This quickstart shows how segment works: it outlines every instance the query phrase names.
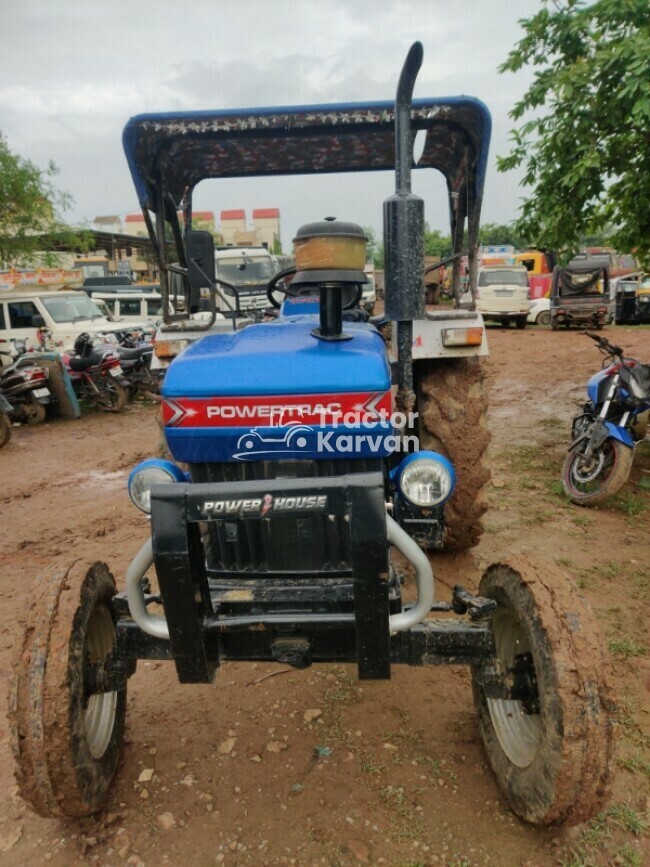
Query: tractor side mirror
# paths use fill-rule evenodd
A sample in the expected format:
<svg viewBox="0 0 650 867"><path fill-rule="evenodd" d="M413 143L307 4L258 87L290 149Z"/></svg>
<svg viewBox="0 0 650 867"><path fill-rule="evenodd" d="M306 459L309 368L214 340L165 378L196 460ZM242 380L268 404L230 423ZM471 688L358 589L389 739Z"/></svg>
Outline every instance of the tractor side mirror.
<svg viewBox="0 0 650 867"><path fill-rule="evenodd" d="M202 288L213 288L215 279L215 268L214 239L209 232L202 230L192 230L186 233L186 258L188 270L188 280L190 289L189 312L194 312L199 309Z"/></svg>

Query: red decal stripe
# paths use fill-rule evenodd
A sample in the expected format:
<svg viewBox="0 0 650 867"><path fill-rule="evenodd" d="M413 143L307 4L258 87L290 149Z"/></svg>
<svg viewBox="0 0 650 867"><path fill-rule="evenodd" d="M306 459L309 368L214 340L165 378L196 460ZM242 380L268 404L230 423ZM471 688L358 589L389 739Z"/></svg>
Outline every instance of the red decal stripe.
<svg viewBox="0 0 650 867"><path fill-rule="evenodd" d="M331 394L275 396L192 398L165 398L162 407L164 424L169 427L182 428L206 427L219 428L281 427L294 424L319 425L345 424L348 415L348 424L373 423L383 419L388 420L392 410L391 393L371 392Z"/></svg>

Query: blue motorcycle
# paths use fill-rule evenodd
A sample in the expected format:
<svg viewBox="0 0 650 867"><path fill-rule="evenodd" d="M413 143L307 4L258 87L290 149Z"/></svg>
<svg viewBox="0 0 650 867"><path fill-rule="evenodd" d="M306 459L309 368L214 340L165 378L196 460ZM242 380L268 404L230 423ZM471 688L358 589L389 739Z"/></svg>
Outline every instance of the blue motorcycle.
<svg viewBox="0 0 650 867"><path fill-rule="evenodd" d="M584 333L594 340L605 357L602 370L590 378L587 389L589 399L582 413L573 420L571 445L562 469L562 484L567 495L575 503L581 505L596 505L619 491L630 475L636 444L646 436L650 407L650 366L631 358L625 358L623 349L612 344L605 338L589 332Z"/></svg>

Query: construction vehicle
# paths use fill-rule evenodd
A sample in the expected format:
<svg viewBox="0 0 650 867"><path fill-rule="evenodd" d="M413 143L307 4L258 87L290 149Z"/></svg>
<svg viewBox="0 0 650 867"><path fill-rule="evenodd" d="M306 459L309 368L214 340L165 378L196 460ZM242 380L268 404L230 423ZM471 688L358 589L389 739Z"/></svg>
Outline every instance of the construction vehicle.
<svg viewBox="0 0 650 867"><path fill-rule="evenodd" d="M529 276L530 298L534 300L550 296L552 277L552 273L556 263L555 254L532 247L514 256L515 264L523 266L527 269Z"/></svg>
<svg viewBox="0 0 650 867"><path fill-rule="evenodd" d="M411 100L423 47L414 43L401 73L395 102L138 116L125 126L125 150L159 261L163 296L174 273L184 280L186 311L192 313L207 286L212 298L228 284L215 276L213 237L177 221L178 202L204 178L396 169L396 192L384 204L387 339L357 308L362 292L366 240L361 227L340 220L315 220L296 232L296 273L278 272L268 284L268 299L279 308L277 318L197 339L170 364L163 387L165 434L174 460L150 459L133 468L129 482L130 499L150 517L143 544L127 570L125 591L120 593L106 564L75 565L62 577L40 582L17 658L10 711L20 793L44 816L84 816L102 808L118 765L125 718L127 683L139 658L173 660L181 684L211 682L223 660L280 662L302 668L314 662L355 662L361 679L388 679L394 665L468 664L472 669L475 706L488 759L515 813L539 824L582 822L598 811L607 797L611 764L612 726L602 647L588 606L555 571L521 562L489 566L475 595L458 584L449 600L436 600L431 562L423 548L465 548L478 542L487 469L483 459L488 439L479 358L486 350L484 323L472 309L425 314L423 274L424 202L411 191L414 134L423 129L427 139L416 169L437 168L447 178L455 253L459 255L466 221L468 225L470 289L475 290L478 229L491 122L485 105L469 97ZM186 322L163 305L170 334L182 333ZM401 595L404 569L415 586L415 601L407 604ZM176 238L176 262L169 262L164 238ZM454 260L456 297L461 273Z"/></svg>

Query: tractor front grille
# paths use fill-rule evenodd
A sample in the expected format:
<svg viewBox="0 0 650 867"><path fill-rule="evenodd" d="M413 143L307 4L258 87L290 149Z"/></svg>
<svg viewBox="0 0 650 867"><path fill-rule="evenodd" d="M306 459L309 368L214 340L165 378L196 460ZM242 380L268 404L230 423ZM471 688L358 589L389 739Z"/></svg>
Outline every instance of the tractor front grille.
<svg viewBox="0 0 650 867"><path fill-rule="evenodd" d="M311 516L212 520L200 524L209 575L214 576L266 574L270 577L322 575L341 576L351 572L349 527L345 515L318 514ZM288 460L253 462L191 464L190 473L193 482L216 484L228 482L312 478L376 471L381 469L381 460L296 461Z"/></svg>

